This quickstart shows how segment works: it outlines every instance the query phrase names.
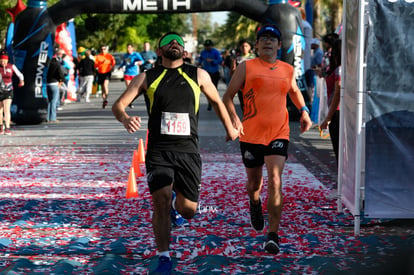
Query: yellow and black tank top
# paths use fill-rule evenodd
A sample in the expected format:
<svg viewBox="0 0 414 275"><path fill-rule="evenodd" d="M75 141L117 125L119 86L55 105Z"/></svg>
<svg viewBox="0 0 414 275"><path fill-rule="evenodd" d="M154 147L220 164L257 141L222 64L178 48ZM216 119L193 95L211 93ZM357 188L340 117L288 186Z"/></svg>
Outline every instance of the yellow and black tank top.
<svg viewBox="0 0 414 275"><path fill-rule="evenodd" d="M148 136L148 150L171 151L194 153L199 152L198 143L198 119L200 96L200 89L197 79L197 67L187 64L183 64L182 66L172 69L159 66L146 71L147 85L147 89L144 94L149 117L148 126L149 131Z"/></svg>

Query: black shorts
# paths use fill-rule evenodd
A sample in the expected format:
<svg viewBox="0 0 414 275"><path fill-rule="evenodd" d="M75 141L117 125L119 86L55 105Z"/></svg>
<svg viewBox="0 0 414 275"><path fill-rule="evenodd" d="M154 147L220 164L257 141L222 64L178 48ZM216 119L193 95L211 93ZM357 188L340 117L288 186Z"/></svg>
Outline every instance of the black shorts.
<svg viewBox="0 0 414 275"><path fill-rule="evenodd" d="M98 73L98 76L97 83L101 85L103 84L105 80L110 80L111 76L111 72L106 73L102 74Z"/></svg>
<svg viewBox="0 0 414 275"><path fill-rule="evenodd" d="M13 99L13 90L9 90L9 91L0 92L0 101L2 101L6 99Z"/></svg>
<svg viewBox="0 0 414 275"><path fill-rule="evenodd" d="M246 168L250 168L259 167L264 164L264 156L273 155L278 155L287 157L288 156L287 152L289 143L289 141L284 139L279 139L272 141L269 145L255 144L250 143L240 142L240 146L243 162Z"/></svg>
<svg viewBox="0 0 414 275"><path fill-rule="evenodd" d="M174 189L184 195L184 197L194 202L198 202L199 194L201 183L201 173L202 167L201 158L198 153L186 153L166 151L148 151L146 157L146 166L148 186L151 194L155 191L173 183L174 185Z"/></svg>

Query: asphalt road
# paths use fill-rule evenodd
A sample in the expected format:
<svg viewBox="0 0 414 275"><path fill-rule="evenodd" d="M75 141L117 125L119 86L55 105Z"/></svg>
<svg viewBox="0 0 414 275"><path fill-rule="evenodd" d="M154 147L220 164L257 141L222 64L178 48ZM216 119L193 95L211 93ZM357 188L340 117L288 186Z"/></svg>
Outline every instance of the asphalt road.
<svg viewBox="0 0 414 275"><path fill-rule="evenodd" d="M5 166L19 158L13 152L21 152L22 148L35 152L34 148L51 147L55 144L61 147L72 148L76 145L87 151L88 146L96 148L101 146L105 150L118 150L122 152L122 148L130 149L137 145L140 138L146 139L146 122L148 118L143 98L138 98L134 104L134 108L127 111L131 114L141 116L144 123L142 130L130 135L114 117L111 111L111 105L119 96L125 88L124 83L120 81L111 81L110 86L109 106L102 110L102 99L93 95L90 103L80 102L73 102L65 104L62 110L58 112L59 123L52 124L46 123L35 125L13 125L12 130L13 134L9 136L0 136L0 143L2 156L0 160L0 166ZM299 122L293 120L290 124L291 128L291 138L288 162L294 162L299 163L306 167L309 172L324 185L335 193L337 173L336 162L329 138L325 139L320 137L318 129L314 127L309 131L303 134L299 134ZM202 153L239 153L239 141L225 142L225 131L214 111L207 111L207 99L202 95L200 103L199 127L200 147ZM369 232L376 236L393 239L397 236L414 235L414 220L395 220L381 226L371 225ZM219 91L222 96L226 86L221 82L219 86ZM352 228L347 226L344 230L348 235L352 235ZM352 256L359 260L361 255L357 254ZM238 104L237 98L234 103Z"/></svg>
<svg viewBox="0 0 414 275"><path fill-rule="evenodd" d="M146 137L146 122L148 118L143 97L138 98L134 103L134 108L127 111L131 114L141 116L143 120L143 129L133 134L127 133L119 122L115 120L111 110L111 105L125 89L123 81L111 81L110 88L109 104L106 109L102 109L102 99L98 96L91 96L91 103L75 102L66 103L58 113L59 123L53 124L44 123L36 125L14 125L12 129L13 135L1 137L0 142L1 146L8 146L12 150L13 146L24 145L38 145L46 142L50 144L56 143L63 144L76 142L78 144L116 144L128 146L132 143L136 145L137 139ZM324 139L319 136L319 130L315 127L303 134L299 134L299 121L291 121L291 139L289 150L289 158L295 159L302 164L317 178L329 188L335 188L336 176L336 163L329 138ZM200 147L203 152L219 152L239 153L239 141L225 142L225 131L214 111L207 111L207 99L202 95L200 104L199 125ZM225 84L220 81L219 88L220 96L225 93ZM235 98L236 108L240 111L237 98Z"/></svg>

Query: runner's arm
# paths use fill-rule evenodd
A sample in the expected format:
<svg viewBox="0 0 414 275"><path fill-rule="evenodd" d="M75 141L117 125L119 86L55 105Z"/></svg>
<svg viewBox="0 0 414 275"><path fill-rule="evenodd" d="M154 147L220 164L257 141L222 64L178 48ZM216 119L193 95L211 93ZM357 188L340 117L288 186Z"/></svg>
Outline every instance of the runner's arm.
<svg viewBox="0 0 414 275"><path fill-rule="evenodd" d="M142 73L137 76L133 78L130 84L122 95L115 102L112 107L112 111L116 119L122 123L129 133L132 133L140 129L141 125L141 118L137 116L129 116L126 111L126 107L132 103L136 97L138 97L142 92L142 91L146 89L146 73Z"/></svg>
<svg viewBox="0 0 414 275"><path fill-rule="evenodd" d="M228 87L223 97L223 101L225 105L233 124L236 129L240 129L242 135L244 134L242 124L236 112L236 109L233 101L235 96L240 89L242 89L245 79L246 65L243 61L236 69L231 79Z"/></svg>

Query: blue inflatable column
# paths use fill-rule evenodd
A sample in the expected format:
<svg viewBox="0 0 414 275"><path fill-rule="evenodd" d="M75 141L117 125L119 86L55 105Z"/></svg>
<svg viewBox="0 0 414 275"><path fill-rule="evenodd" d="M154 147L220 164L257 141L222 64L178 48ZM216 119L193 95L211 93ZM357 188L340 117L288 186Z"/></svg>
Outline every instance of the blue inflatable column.
<svg viewBox="0 0 414 275"><path fill-rule="evenodd" d="M26 9L16 16L13 47L13 57L15 64L24 75L25 79L25 86L15 88L11 111L12 111L12 120L18 124L36 124L45 121L47 112L47 104L48 104L46 87L48 67L54 52L54 35L56 27L49 16L47 6L47 1L29 0Z"/></svg>

